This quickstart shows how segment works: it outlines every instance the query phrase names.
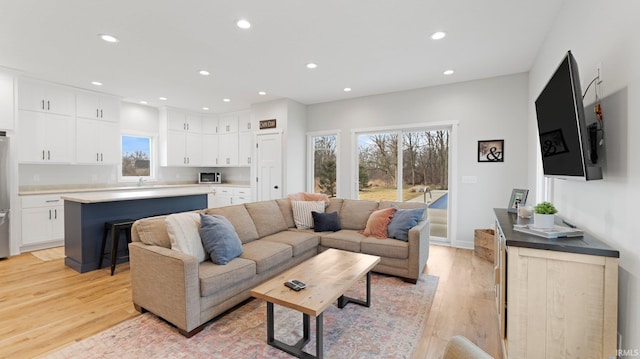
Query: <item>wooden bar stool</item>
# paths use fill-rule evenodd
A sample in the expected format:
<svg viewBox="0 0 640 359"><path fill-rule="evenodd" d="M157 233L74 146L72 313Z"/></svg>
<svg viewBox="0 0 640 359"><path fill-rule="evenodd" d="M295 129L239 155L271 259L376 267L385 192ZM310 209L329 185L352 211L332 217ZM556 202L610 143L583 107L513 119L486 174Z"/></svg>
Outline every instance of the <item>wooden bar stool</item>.
<svg viewBox="0 0 640 359"><path fill-rule="evenodd" d="M127 239L127 243L131 243L131 228L135 220L127 219L120 220L114 220L105 222L100 255L98 269L102 268L103 260L105 252L106 243L109 231L111 231L111 276L113 276L115 270L119 243L119 238L122 230L124 231Z"/></svg>

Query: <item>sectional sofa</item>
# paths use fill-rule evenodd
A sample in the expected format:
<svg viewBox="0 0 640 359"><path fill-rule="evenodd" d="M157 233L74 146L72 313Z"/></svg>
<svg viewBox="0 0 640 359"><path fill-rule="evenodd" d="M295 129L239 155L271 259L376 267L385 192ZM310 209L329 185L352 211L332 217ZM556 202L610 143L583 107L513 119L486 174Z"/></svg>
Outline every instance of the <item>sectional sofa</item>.
<svg viewBox="0 0 640 359"><path fill-rule="evenodd" d="M139 312L150 311L174 325L182 335L189 337L200 331L208 321L250 298L250 289L257 285L329 248L333 248L379 256L382 260L372 271L398 276L414 284L422 273L428 257L429 243L429 222L425 205L421 203L356 200L331 198L324 212L337 212L340 222L340 230L333 232L316 232L312 229L302 230L296 228L290 199L281 199L205 209L197 212L211 215L215 214L224 216L231 222L242 244L242 255L221 266L207 260L201 261L196 257L172 249L164 216L147 218L136 221L132 228L132 242L129 246L132 299L135 307ZM393 207L404 209L425 208L423 217L408 232L408 241L368 237L360 233L366 226L368 218L375 210Z"/></svg>

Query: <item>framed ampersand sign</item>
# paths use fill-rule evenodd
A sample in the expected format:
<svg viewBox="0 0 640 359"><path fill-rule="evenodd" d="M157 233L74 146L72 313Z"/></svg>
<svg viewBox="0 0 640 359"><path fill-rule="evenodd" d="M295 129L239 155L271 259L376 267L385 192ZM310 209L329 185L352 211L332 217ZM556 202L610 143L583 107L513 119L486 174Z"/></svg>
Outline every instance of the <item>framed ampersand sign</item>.
<svg viewBox="0 0 640 359"><path fill-rule="evenodd" d="M478 142L478 162L504 162L504 140L483 140Z"/></svg>

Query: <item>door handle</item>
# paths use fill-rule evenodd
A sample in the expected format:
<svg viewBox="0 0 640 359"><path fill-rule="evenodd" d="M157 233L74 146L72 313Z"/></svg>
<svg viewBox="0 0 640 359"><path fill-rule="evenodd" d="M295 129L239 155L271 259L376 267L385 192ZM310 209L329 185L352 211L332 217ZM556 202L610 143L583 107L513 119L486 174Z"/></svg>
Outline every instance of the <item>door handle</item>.
<svg viewBox="0 0 640 359"><path fill-rule="evenodd" d="M274 189L279 189L279 186L275 185L277 186L274 186Z"/></svg>

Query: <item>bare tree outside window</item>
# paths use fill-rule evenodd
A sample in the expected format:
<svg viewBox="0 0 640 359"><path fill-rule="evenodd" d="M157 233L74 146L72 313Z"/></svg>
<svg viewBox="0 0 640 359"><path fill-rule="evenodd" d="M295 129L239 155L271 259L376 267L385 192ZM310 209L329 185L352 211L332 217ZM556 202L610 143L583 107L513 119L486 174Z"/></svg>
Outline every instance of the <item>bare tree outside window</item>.
<svg viewBox="0 0 640 359"><path fill-rule="evenodd" d="M151 152L151 138L139 136L126 136L122 135L122 177L147 177L151 176L151 160L150 156Z"/></svg>

